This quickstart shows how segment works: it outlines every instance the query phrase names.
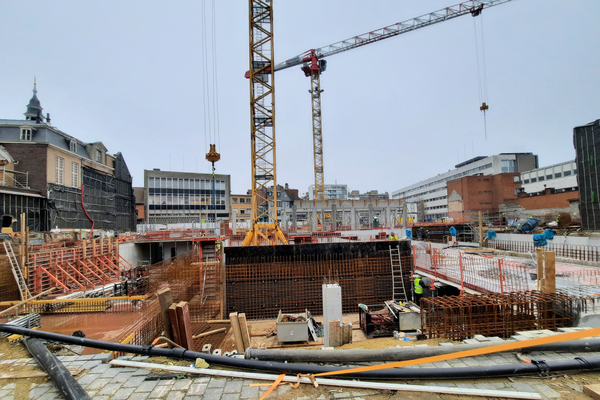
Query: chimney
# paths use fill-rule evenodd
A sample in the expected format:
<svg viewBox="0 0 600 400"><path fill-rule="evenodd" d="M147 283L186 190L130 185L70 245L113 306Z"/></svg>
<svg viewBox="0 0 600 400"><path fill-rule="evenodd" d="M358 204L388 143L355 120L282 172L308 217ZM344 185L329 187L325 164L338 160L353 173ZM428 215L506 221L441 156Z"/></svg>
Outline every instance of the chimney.
<svg viewBox="0 0 600 400"><path fill-rule="evenodd" d="M47 113L46 120L47 120L47 124L50 125L51 119L50 120L50 115L51 114Z"/></svg>
<svg viewBox="0 0 600 400"><path fill-rule="evenodd" d="M285 183L285 190L288 190L289 188L289 187L288 183Z"/></svg>

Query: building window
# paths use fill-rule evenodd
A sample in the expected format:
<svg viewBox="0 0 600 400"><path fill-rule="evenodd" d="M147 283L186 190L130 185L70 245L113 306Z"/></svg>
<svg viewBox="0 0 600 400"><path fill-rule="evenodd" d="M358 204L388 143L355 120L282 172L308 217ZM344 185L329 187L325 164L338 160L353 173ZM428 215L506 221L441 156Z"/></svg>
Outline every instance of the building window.
<svg viewBox="0 0 600 400"><path fill-rule="evenodd" d="M572 172L570 170L568 171L564 171L564 176L570 176Z"/></svg>
<svg viewBox="0 0 600 400"><path fill-rule="evenodd" d="M245 209L240 209L240 214L245 214Z"/></svg>
<svg viewBox="0 0 600 400"><path fill-rule="evenodd" d="M537 182L537 178L531 178L531 183L533 183Z"/></svg>
<svg viewBox="0 0 600 400"><path fill-rule="evenodd" d="M501 171L504 172L515 172L515 160L501 160Z"/></svg>
<svg viewBox="0 0 600 400"><path fill-rule="evenodd" d="M64 158L60 157L56 157L56 183L60 185L64 185Z"/></svg>
<svg viewBox="0 0 600 400"><path fill-rule="evenodd" d="M544 181L545 179L545 177L543 176L539 176L538 179L540 181Z"/></svg>
<svg viewBox="0 0 600 400"><path fill-rule="evenodd" d="M529 179L524 179L523 182L524 184L528 184L529 183Z"/></svg>
<svg viewBox="0 0 600 400"><path fill-rule="evenodd" d="M77 142L75 140L71 140L70 143L70 151L74 153L78 152L77 151Z"/></svg>
<svg viewBox="0 0 600 400"><path fill-rule="evenodd" d="M102 163L102 151L100 150L96 150L96 161Z"/></svg>
<svg viewBox="0 0 600 400"><path fill-rule="evenodd" d="M78 187L78 183L79 183L78 179L79 169L79 164L75 162L72 162L72 186L74 187Z"/></svg>
<svg viewBox="0 0 600 400"><path fill-rule="evenodd" d="M556 173L555 173L554 177L557 178L558 178L562 177L562 173L560 172Z"/></svg>
<svg viewBox="0 0 600 400"><path fill-rule="evenodd" d="M231 200L233 204L237 204L238 202L238 198L232 197Z"/></svg>
<svg viewBox="0 0 600 400"><path fill-rule="evenodd" d="M21 132L20 137L21 140L31 141L32 139L32 130L29 128L21 128Z"/></svg>
<svg viewBox="0 0 600 400"><path fill-rule="evenodd" d="M246 203L246 199L244 198L240 198L239 201L241 203Z"/></svg>
<svg viewBox="0 0 600 400"><path fill-rule="evenodd" d="M549 180L553 178L553 175L551 174L547 175L546 174L546 179L548 179Z"/></svg>

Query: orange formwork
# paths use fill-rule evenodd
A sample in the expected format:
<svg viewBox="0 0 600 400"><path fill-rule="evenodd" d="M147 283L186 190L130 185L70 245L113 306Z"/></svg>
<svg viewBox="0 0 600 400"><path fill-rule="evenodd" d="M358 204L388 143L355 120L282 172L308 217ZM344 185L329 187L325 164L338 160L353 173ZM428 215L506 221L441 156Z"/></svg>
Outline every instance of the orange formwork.
<svg viewBox="0 0 600 400"><path fill-rule="evenodd" d="M93 289L97 286L104 285L114 282L118 282L120 277L133 268L119 256L118 238L100 238L96 239L78 241L74 247L43 249L30 252L28 256L28 265L27 272L29 289L34 295L54 287L54 294L67 294L76 291L84 291Z"/></svg>

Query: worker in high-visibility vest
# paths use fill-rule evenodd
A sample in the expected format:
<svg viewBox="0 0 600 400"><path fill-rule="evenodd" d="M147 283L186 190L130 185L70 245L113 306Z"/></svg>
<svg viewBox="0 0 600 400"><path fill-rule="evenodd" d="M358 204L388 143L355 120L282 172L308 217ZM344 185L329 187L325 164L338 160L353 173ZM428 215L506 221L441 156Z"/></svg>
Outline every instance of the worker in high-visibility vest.
<svg viewBox="0 0 600 400"><path fill-rule="evenodd" d="M393 232L392 231L389 237L389 238L391 241L395 241L399 240L399 237Z"/></svg>
<svg viewBox="0 0 600 400"><path fill-rule="evenodd" d="M423 292L423 288L421 285L421 279L420 275L414 275L415 278L413 282L413 287L414 285L413 291L416 305L420 305L420 299L422 298Z"/></svg>

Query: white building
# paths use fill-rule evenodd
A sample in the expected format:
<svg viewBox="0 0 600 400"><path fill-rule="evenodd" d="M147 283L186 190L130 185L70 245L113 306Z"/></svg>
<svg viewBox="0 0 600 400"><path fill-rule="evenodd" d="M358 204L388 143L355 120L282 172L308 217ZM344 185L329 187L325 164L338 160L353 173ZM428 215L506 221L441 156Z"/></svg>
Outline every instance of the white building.
<svg viewBox="0 0 600 400"><path fill-rule="evenodd" d="M325 191L324 196L325 200L348 200L348 188L346 184L325 184L324 187ZM315 200L315 184L309 186L308 192L309 200Z"/></svg>
<svg viewBox="0 0 600 400"><path fill-rule="evenodd" d="M520 177L522 190L527 193L532 193L541 192L548 188L553 188L556 192L577 190L578 186L577 177L577 168L575 160L565 162L521 173Z"/></svg>
<svg viewBox="0 0 600 400"><path fill-rule="evenodd" d="M464 176L480 174L485 175L493 175L506 172L520 172L529 171L539 167L537 155L530 153L500 153L502 154L486 157L480 156L455 165L455 169L392 192L392 199L404 199L408 204L409 214L414 215L418 214L419 202L424 210L424 220L438 220L448 217L447 182Z"/></svg>

